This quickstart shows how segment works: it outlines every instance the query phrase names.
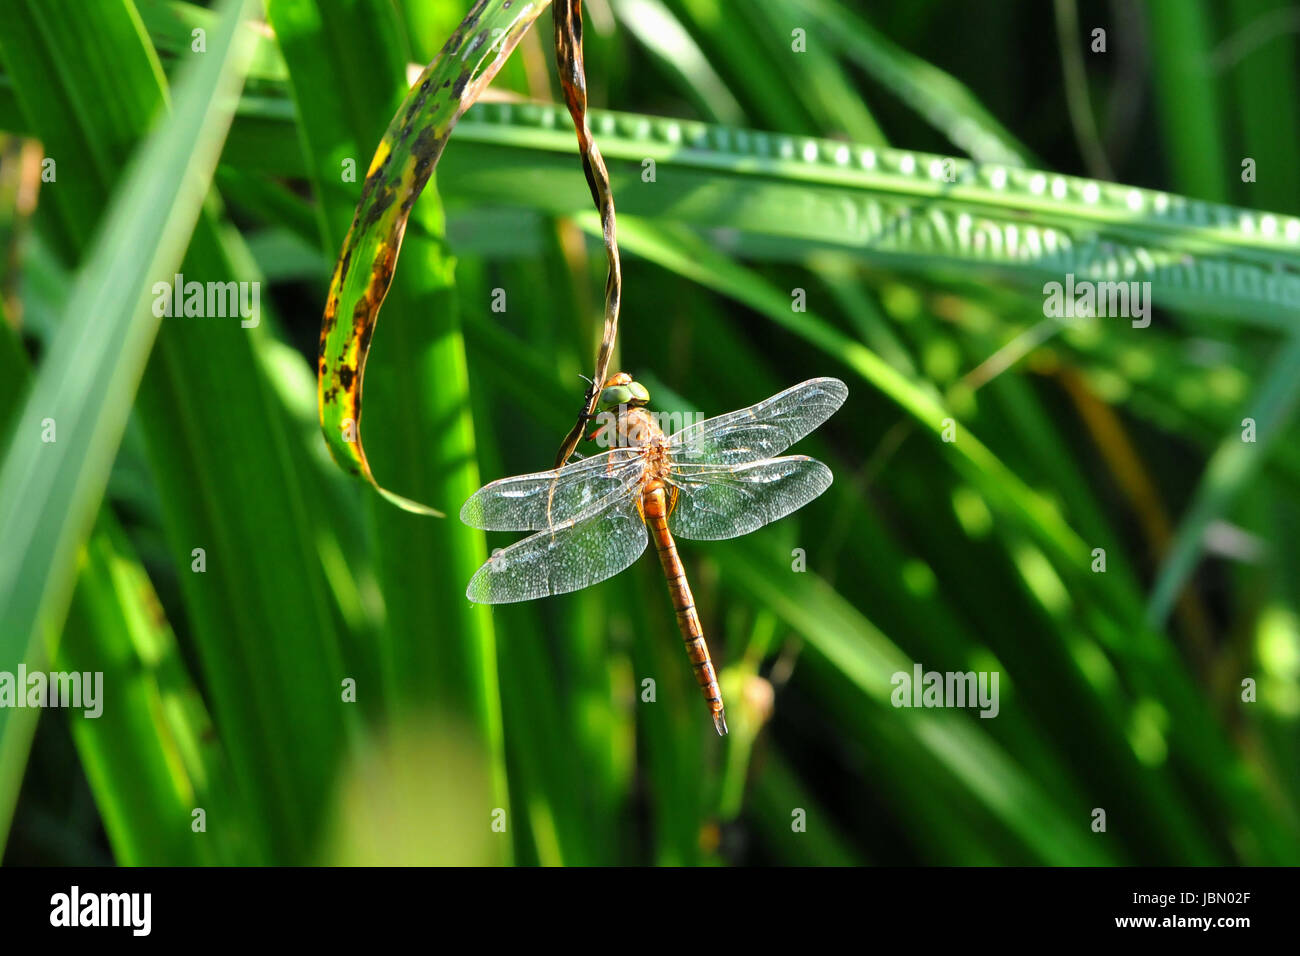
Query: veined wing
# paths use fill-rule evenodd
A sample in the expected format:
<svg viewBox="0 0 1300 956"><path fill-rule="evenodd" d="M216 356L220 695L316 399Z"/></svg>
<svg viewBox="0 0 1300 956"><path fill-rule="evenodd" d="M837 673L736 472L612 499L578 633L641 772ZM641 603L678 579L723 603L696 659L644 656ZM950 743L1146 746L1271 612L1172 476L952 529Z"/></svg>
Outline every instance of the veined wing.
<svg viewBox="0 0 1300 956"><path fill-rule="evenodd" d="M553 529L538 532L496 553L475 573L467 589L467 596L472 602L497 604L518 602L575 591L606 579L631 565L647 546L648 536L634 497L611 496L604 508L590 509L580 518Z"/></svg>
<svg viewBox="0 0 1300 956"><path fill-rule="evenodd" d="M685 463L714 463L731 465L771 458L778 455L821 424L840 407L848 393L847 386L839 379L824 377L803 382L750 407L715 417L685 428L670 437L673 460Z"/></svg>
<svg viewBox="0 0 1300 956"><path fill-rule="evenodd" d="M505 478L492 482L475 492L462 507L460 517L469 526L486 530L511 531L544 530L568 523L594 507L605 504L610 498L625 495L635 498L635 488L643 469L643 451L635 447L619 447L564 466L560 469Z"/></svg>
<svg viewBox="0 0 1300 956"><path fill-rule="evenodd" d="M827 465L805 456L787 456L732 466L711 464L697 465L672 463L668 481L680 491L675 507L669 517L669 527L673 534L685 539L718 540L736 537L753 531L794 511L816 498L832 484L832 474Z"/></svg>

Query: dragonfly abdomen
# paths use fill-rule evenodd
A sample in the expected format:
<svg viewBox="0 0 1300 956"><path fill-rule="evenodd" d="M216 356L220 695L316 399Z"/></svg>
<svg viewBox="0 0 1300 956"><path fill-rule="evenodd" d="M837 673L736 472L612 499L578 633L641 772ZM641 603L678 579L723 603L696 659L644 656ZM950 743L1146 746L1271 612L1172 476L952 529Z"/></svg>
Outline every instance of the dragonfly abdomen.
<svg viewBox="0 0 1300 956"><path fill-rule="evenodd" d="M642 494L643 512L667 579L670 594L687 653L692 663L697 681L713 716L716 729L721 736L728 732L720 689L689 584L673 537L668 527L667 497L663 483L657 479L651 479L644 488Z"/></svg>

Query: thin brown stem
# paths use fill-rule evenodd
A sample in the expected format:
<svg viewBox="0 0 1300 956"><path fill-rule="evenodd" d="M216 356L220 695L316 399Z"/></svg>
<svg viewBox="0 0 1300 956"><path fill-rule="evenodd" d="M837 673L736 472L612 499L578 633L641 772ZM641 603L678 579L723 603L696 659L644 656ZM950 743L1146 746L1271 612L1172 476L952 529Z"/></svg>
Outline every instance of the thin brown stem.
<svg viewBox="0 0 1300 956"><path fill-rule="evenodd" d="M557 66L567 106L575 124L584 170L594 203L601 217L603 236L609 265L605 295L605 317L601 343L597 355L594 374L581 411L556 456L555 467L562 467L573 454L586 423L594 411L598 395L607 378L616 340L621 296L621 269L617 242L615 209L607 170L588 123L586 82L583 61L581 0L556 0L553 6Z"/></svg>

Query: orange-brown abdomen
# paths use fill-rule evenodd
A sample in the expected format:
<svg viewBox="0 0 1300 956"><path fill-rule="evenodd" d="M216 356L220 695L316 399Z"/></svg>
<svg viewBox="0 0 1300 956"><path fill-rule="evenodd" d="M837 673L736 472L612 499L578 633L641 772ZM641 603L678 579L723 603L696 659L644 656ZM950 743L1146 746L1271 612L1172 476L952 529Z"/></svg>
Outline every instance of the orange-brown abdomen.
<svg viewBox="0 0 1300 956"><path fill-rule="evenodd" d="M656 478L648 481L642 491L642 510L666 576L681 633L699 685L706 699L719 734L726 735L727 729L721 693L689 585L667 521L668 513L667 495L663 482Z"/></svg>

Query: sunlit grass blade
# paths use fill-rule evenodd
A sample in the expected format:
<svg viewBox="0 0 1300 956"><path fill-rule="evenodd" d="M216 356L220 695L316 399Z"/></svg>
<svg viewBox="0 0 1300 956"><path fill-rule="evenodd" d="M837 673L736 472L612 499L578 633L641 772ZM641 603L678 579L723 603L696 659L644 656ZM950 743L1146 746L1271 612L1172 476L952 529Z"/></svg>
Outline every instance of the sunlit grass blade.
<svg viewBox="0 0 1300 956"><path fill-rule="evenodd" d="M1221 517L1258 471L1272 444L1285 432L1300 397L1300 334L1286 341L1257 390L1242 408L1243 420L1223 441L1210 460L1191 504L1179 527L1148 601L1147 622L1154 628L1161 627L1195 565L1203 547L1204 535L1211 522Z"/></svg>
<svg viewBox="0 0 1300 956"><path fill-rule="evenodd" d="M730 124L743 122L744 112L708 59L679 21L661 0L613 0L613 8L620 21L662 64L666 70L680 77L692 97L698 100L709 120Z"/></svg>
<svg viewBox="0 0 1300 956"><path fill-rule="evenodd" d="M141 150L120 188L101 235L80 271L62 323L16 425L0 474L0 536L7 543L0 562L0 634L4 663L24 661L37 671L47 659L68 606L74 580L76 555L94 519L130 406L161 319L152 309L154 277L175 272L202 204L247 65L249 46L236 35L248 3L228 3L208 56L198 63L180 92L177 111ZM0 716L0 834L6 832L37 710L5 710ZM14 51L5 44L5 61L13 61ZM123 287L136 291L124 297L117 291Z"/></svg>
<svg viewBox="0 0 1300 956"><path fill-rule="evenodd" d="M443 222L435 188L426 188L419 203L413 202L426 178L415 171L416 159L385 139L380 153L407 158L392 171L401 176L413 228L404 240L402 259L385 302L390 321L375 347L366 407L385 427L374 435L380 477L406 497L458 507L478 486L464 349L459 327L452 260L442 238ZM487 556L482 534L452 520L436 528L376 498L366 512L374 532L375 562L387 616L379 650L386 707L392 715L428 706L430 690L441 708L469 712L485 735L498 794L505 800L505 770L491 615L464 600L464 584ZM365 187L363 171L351 179L341 176L346 163L368 155L403 96L418 97L423 79L408 91L399 25L388 5L373 1L348 10L312 0L273 0L268 11L286 62L302 122L302 134L319 200L320 243L332 254L343 242L377 243L376 233L343 239ZM495 18L481 22L485 31L500 23L526 24L538 10L505 12L490 4ZM457 109L434 109L430 98L427 131L443 136ZM321 45L337 51L337 57L321 58ZM349 304L344 323L353 321Z"/></svg>
<svg viewBox="0 0 1300 956"><path fill-rule="evenodd" d="M318 461L295 447L284 409L259 357L270 321L234 318L178 316L164 322L135 402L162 521L161 560L175 570L186 620L243 811L239 824L253 832L250 855L263 845L266 858L284 861L306 860L354 711L341 700L345 677L362 678L344 664L332 608L310 526L303 483ZM6 65L47 151L71 163L77 189L48 189L46 209L51 224L64 223L62 253L75 261L90 237L85 226L105 205L131 145L164 113L167 95L154 53L125 2L90 6L47 2L31 6L31 16L8 23ZM241 274L209 208L199 216L181 271L208 280L244 280L246 293L257 294L259 276ZM99 56L103 37L114 37L113 57ZM52 83L47 63L65 64ZM50 23L76 22L75 31L50 27ZM105 96L117 106L112 111L98 108ZM49 104L69 104L63 111L51 111ZM172 282L171 271L155 278Z"/></svg>
<svg viewBox="0 0 1300 956"><path fill-rule="evenodd" d="M1212 7L1201 0L1149 0L1145 7L1151 33L1154 89L1161 106L1158 113L1175 188L1199 199L1224 201L1229 197L1225 172L1241 170L1237 162L1228 163L1224 148L1226 122L1212 71L1200 65L1211 63Z"/></svg>
<svg viewBox="0 0 1300 956"><path fill-rule="evenodd" d="M851 60L858 63L946 136L953 144L976 160L1011 165L1026 165L1031 157L1026 148L990 114L966 86L949 74L903 49L843 5L832 0L803 0L797 6L807 11L808 16L822 28L821 37L838 48Z"/></svg>
<svg viewBox="0 0 1300 956"><path fill-rule="evenodd" d="M147 576L114 519L102 508L84 551L64 633L51 662L56 672L81 675L83 709L67 711L71 732L117 862L124 864L233 862L258 858L259 850L245 843L236 857L234 843L252 836L240 832L239 815L224 785L226 769L204 705L182 664L174 638ZM30 384L30 368L16 336L0 316L0 434L6 434ZM192 830L194 808L202 808L230 821L230 826L201 837Z"/></svg>
<svg viewBox="0 0 1300 956"><path fill-rule="evenodd" d="M259 845L256 829L248 826L229 786L229 767L204 703L185 670L175 639L160 611L157 598L123 534L111 520L102 516L89 542L62 641L53 661L55 670L102 676L107 695L101 716L91 719L73 711L71 731L118 865L203 865L266 862L265 847ZM210 831L195 829L197 810L221 824Z"/></svg>
<svg viewBox="0 0 1300 956"><path fill-rule="evenodd" d="M610 169L621 213L672 220L704 229L734 229L729 241L742 248L746 239L755 251L779 250L787 259L828 247L848 251L870 262L920 271L937 270L979 281L993 275L1041 294L1043 279L1072 273L1079 277L1149 279L1154 303L1210 315L1215 321L1284 327L1293 322L1300 299L1300 280L1276 265L1300 266L1300 218L1241 209L1102 181L934 155L626 114L595 113L591 119ZM583 210L586 195L563 177L570 126L560 110L537 104L487 103L470 112L458 126L440 174L448 195L570 214ZM642 176L647 159L656 162L654 180Z"/></svg>
<svg viewBox="0 0 1300 956"><path fill-rule="evenodd" d="M1040 787L964 716L947 712L911 712L905 724L896 731L909 739L909 747L921 748L953 775L992 816L1035 850L1041 862L1101 864L1107 860L1106 850L1091 841L1085 825L1065 826L1061 808L1052 804ZM770 608L794 627L865 697L857 709L888 707L895 688L890 679L895 672L910 672L912 662L850 605L810 574L772 574L772 564L743 549L728 547L729 575L755 597L762 597ZM869 721L873 728L884 721Z"/></svg>

